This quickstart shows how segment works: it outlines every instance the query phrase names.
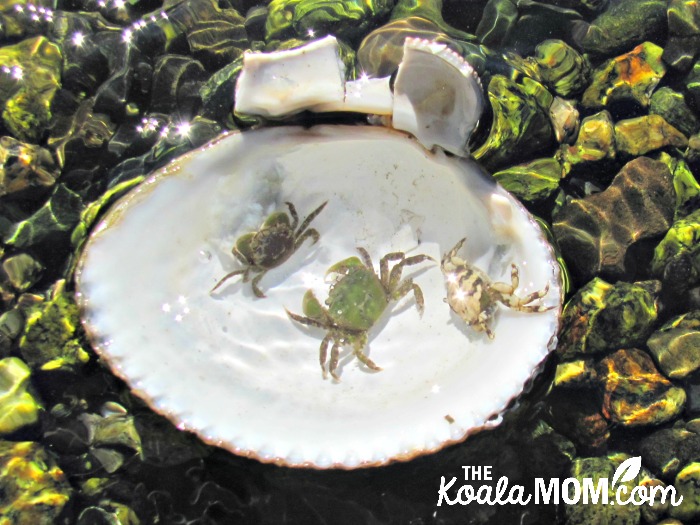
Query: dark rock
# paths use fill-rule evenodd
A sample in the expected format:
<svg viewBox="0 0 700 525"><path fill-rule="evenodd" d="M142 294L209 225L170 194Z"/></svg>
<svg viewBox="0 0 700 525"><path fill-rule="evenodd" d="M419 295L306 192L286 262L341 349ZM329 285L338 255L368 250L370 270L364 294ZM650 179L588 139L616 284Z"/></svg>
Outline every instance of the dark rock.
<svg viewBox="0 0 700 525"><path fill-rule="evenodd" d="M648 347L659 366L666 376L672 379L683 379L700 367L700 354L698 350L700 346L700 311L693 311L674 318L666 322L663 326L653 333L647 342Z"/></svg>
<svg viewBox="0 0 700 525"><path fill-rule="evenodd" d="M666 0L618 0L609 3L607 9L589 24L580 22L574 31L574 39L586 52L605 55L622 52L646 40L661 42L666 30Z"/></svg>
<svg viewBox="0 0 700 525"><path fill-rule="evenodd" d="M58 176L58 170L50 152L45 149L35 145L21 142L9 136L0 138L0 196L21 193L39 188L51 188Z"/></svg>
<svg viewBox="0 0 700 525"><path fill-rule="evenodd" d="M202 81L207 76L201 63L188 57L176 55L164 55L156 63L153 79L151 110L155 112L166 113L178 113L186 117L195 113L201 100L196 100L189 108L182 102L185 92L192 89L190 82ZM197 84L196 93L199 97L199 88Z"/></svg>
<svg viewBox="0 0 700 525"><path fill-rule="evenodd" d="M667 231L673 218L676 197L670 172L664 163L644 157L640 157L627 163L615 177L606 191L580 199L574 199L562 207L554 217L553 232L575 279L579 282L585 282L595 275L607 276L612 279L634 274L634 263L627 255L628 250L639 241L656 237Z"/></svg>
<svg viewBox="0 0 700 525"><path fill-rule="evenodd" d="M682 133L689 136L696 132L700 126L700 122L686 103L684 96L668 87L664 87L657 90L651 98L650 113L657 114L661 116L672 126L676 128Z"/></svg>

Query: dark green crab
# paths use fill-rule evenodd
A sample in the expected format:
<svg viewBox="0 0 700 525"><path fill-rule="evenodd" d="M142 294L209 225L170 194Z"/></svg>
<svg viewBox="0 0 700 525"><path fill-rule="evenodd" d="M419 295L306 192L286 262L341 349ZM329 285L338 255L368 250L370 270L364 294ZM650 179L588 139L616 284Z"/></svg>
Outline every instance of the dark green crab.
<svg viewBox="0 0 700 525"><path fill-rule="evenodd" d="M243 283L248 282L251 273L258 273L252 280L252 289L257 298L265 298L264 293L259 289L258 284L267 271L279 266L289 258L301 245L308 238L312 238L314 245L321 237L316 229L307 229L312 220L321 212L328 202L326 201L308 215L298 228L299 219L295 206L290 202L285 202L289 210L289 214L281 211L275 212L268 216L258 231L245 234L238 238L231 252L245 267L231 272L224 276L212 289L210 293L216 290L231 277L243 274Z"/></svg>
<svg viewBox="0 0 700 525"><path fill-rule="evenodd" d="M409 278L401 280L403 267L434 259L426 255L416 255L407 258L403 252L394 252L386 255L381 259L379 276L375 271L370 257L366 249L357 247L362 259L351 257L337 263L329 268L326 275L338 273L338 277L331 286L324 307L310 289L304 296L302 305L305 317L286 311L291 319L302 324L321 328L328 331L320 346L320 363L324 378L327 378L326 365L328 348L332 341L331 355L328 370L334 379L341 380L336 372L338 364L340 348L344 345L351 345L355 356L371 370L382 370L363 351L368 339L367 333L379 319L391 300L397 300L413 291L418 311L422 317L424 302L422 290ZM393 268L389 269L389 262L396 262Z"/></svg>

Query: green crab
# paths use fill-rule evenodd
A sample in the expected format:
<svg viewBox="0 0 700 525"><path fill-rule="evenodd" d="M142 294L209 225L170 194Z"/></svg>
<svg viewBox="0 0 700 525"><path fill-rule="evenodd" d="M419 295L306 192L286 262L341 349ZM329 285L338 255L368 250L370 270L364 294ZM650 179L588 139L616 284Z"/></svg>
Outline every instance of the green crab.
<svg viewBox="0 0 700 525"><path fill-rule="evenodd" d="M245 266L241 269L234 270L223 277L210 292L211 294L232 277L243 274L243 283L248 282L251 273L258 273L252 280L252 290L258 298L266 297L258 286L259 282L269 270L279 266L289 258L301 245L307 238L311 238L314 245L321 237L316 229L307 229L309 225L328 203L326 201L309 214L299 227L299 219L295 206L290 202L285 202L289 210L289 214L282 211L274 212L267 217L258 231L247 233L238 238L232 250L232 254Z"/></svg>
<svg viewBox="0 0 700 525"><path fill-rule="evenodd" d="M486 333L491 340L495 336L489 325L499 302L512 309L525 312L541 312L553 309L555 306L546 306L541 304L531 305L530 303L547 295L549 288L549 283L541 290L530 294L522 298L515 295L515 291L519 284L519 271L515 264L511 264L511 283L492 282L486 273L456 255L466 240L464 237L448 252L444 254L441 263L441 268L447 280L447 296L444 300L456 314L477 331Z"/></svg>
<svg viewBox="0 0 700 525"><path fill-rule="evenodd" d="M418 311L421 317L424 309L424 301L422 289L409 278L401 280L402 271L405 266L417 264L427 260L435 261L432 257L423 254L408 257L402 252L391 252L380 259L380 271L378 276L375 271L369 253L364 248L358 247L361 259L355 256L342 260L329 268L326 274L338 274L331 287L324 308L311 289L305 293L302 304L304 317L287 311L290 318L298 323L324 329L329 331L320 344L320 363L324 379L327 377L326 366L328 349L332 342L328 371L335 380L340 380L337 371L340 348L344 345L351 345L355 356L370 369L378 371L382 369L362 352L368 341L368 332L376 323L391 301L400 299L412 291L414 295ZM390 269L390 262L397 263Z"/></svg>

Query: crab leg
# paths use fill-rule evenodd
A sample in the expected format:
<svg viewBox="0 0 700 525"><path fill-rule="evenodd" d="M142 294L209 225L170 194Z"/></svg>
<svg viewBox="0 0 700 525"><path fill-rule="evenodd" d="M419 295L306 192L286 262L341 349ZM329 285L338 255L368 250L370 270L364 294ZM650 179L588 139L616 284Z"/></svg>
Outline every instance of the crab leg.
<svg viewBox="0 0 700 525"><path fill-rule="evenodd" d="M299 228L296 232L296 237L303 233L316 216L321 213L321 212L328 203L328 201L326 201L308 215L303 222ZM286 204L291 205L291 202ZM291 213L291 207L290 210Z"/></svg>
<svg viewBox="0 0 700 525"><path fill-rule="evenodd" d="M365 248L361 247L357 247L357 249L361 256L364 264L365 266L373 271L374 271L373 267L373 263L369 254Z"/></svg>
<svg viewBox="0 0 700 525"><path fill-rule="evenodd" d="M296 238L294 246L295 251L307 238L313 238L313 243L311 244L315 244L320 240L320 235L317 230L312 228L306 231L301 235Z"/></svg>
<svg viewBox="0 0 700 525"><path fill-rule="evenodd" d="M406 255L402 252L393 252L384 256L380 261L380 279L386 290L389 285L389 262L398 261L403 261Z"/></svg>
<svg viewBox="0 0 700 525"><path fill-rule="evenodd" d="M290 227L291 227L292 231L296 230L299 221L298 214L295 207L291 202L287 201L284 203L288 206L289 212L292 218L292 223Z"/></svg>
<svg viewBox="0 0 700 525"><path fill-rule="evenodd" d="M289 310L285 309L288 316L293 320L301 324L305 325L324 329L328 329L328 325L320 321L307 317L298 315L291 312Z"/></svg>
<svg viewBox="0 0 700 525"><path fill-rule="evenodd" d="M334 340L334 343L331 350L331 358L329 366L329 371L332 377L337 381L341 380L339 376L337 375L336 371L338 364L339 360L339 356L340 346L337 341Z"/></svg>
<svg viewBox="0 0 700 525"><path fill-rule="evenodd" d="M255 295L259 298L264 298L266 297L264 293L259 289L258 284L267 272L267 270L266 270L264 271L263 271L254 278L253 277L252 284L252 288Z"/></svg>
<svg viewBox="0 0 700 525"><path fill-rule="evenodd" d="M240 269L229 273L222 278L210 291L211 294L216 290L230 278L240 274L244 274L243 281L247 281L248 271L249 273L249 268L244 269Z"/></svg>
<svg viewBox="0 0 700 525"><path fill-rule="evenodd" d="M419 314L422 318L424 311L424 297L421 288L417 284L413 283L412 279L409 278L401 282L392 295L392 299L398 300L404 297L412 290L413 292Z"/></svg>
<svg viewBox="0 0 700 525"><path fill-rule="evenodd" d="M332 338L331 334L328 334L322 341L320 348L320 365L322 370L323 378L326 379L327 377L327 373L325 369L325 364L327 359L327 355L328 347Z"/></svg>
<svg viewBox="0 0 700 525"><path fill-rule="evenodd" d="M491 290L496 292L504 297L511 296L513 295L519 284L519 274L517 266L514 264L511 265L511 285L501 282L496 282L491 284ZM526 303L531 301L526 301Z"/></svg>
<svg viewBox="0 0 700 525"><path fill-rule="evenodd" d="M426 260L434 261L433 257L423 254L405 258L392 268L389 279L389 285L390 289L395 288L398 284L400 280L402 271L405 266L413 265L417 264Z"/></svg>

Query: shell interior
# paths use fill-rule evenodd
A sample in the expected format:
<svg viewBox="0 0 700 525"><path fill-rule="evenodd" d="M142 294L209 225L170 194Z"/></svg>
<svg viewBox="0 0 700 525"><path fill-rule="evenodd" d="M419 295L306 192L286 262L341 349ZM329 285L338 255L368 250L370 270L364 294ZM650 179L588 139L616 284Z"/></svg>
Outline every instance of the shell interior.
<svg viewBox="0 0 700 525"><path fill-rule="evenodd" d="M180 159L155 175L112 209L91 236L76 277L85 326L100 354L158 411L207 440L235 452L286 465L348 468L382 464L436 450L489 424L521 390L546 355L556 332L562 296L558 266L539 228L516 200L485 176L473 161L425 151L417 142L394 130L364 126L320 126L309 129L282 127L228 135ZM323 277L330 266L366 247L378 271L380 257L394 251L432 256L436 261L465 235L468 240L459 255L483 270L494 280L509 281L511 262L520 266L520 296L551 284L545 303L556 308L536 314L498 308L493 324L494 340L472 330L445 304L446 282L437 262L407 267L403 272L423 289L426 311L420 319L412 294L392 303L369 333L368 354L384 370L371 372L344 348L339 361L340 383L322 377L318 353L325 331L291 322L284 309L301 314L305 290L312 289L323 303L330 287ZM328 199L328 205L311 224L321 235L317 245L307 240L284 264L268 272L259 284L268 297L256 299L249 284L234 277L213 294L210 290L224 274L242 266L230 253L239 236L257 229L271 212L287 210L284 202L292 202L302 218Z"/></svg>

